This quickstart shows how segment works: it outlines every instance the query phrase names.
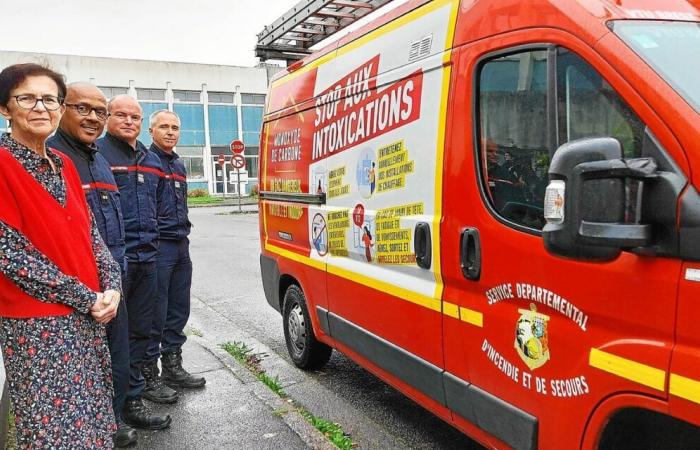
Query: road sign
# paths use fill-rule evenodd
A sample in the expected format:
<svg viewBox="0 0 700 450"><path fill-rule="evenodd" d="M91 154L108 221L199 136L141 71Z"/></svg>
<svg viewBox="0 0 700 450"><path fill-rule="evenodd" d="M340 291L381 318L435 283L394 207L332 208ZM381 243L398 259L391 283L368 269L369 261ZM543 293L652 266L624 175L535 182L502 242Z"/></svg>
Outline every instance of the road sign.
<svg viewBox="0 0 700 450"><path fill-rule="evenodd" d="M245 149L245 144L240 140L233 140L230 144L230 149L233 154L243 154Z"/></svg>
<svg viewBox="0 0 700 450"><path fill-rule="evenodd" d="M217 161L220 166L223 167L226 161L226 159L224 155L222 154L220 155L218 155Z"/></svg>
<svg viewBox="0 0 700 450"><path fill-rule="evenodd" d="M240 154L234 154L231 160L231 163L233 167L237 169L241 169L245 167L246 162L244 156Z"/></svg>
<svg viewBox="0 0 700 450"><path fill-rule="evenodd" d="M228 172L229 182L230 184L234 184L236 181L236 177L239 176L239 180L237 180L241 183L247 183L249 178L249 174L247 170L235 169L237 170L231 170Z"/></svg>

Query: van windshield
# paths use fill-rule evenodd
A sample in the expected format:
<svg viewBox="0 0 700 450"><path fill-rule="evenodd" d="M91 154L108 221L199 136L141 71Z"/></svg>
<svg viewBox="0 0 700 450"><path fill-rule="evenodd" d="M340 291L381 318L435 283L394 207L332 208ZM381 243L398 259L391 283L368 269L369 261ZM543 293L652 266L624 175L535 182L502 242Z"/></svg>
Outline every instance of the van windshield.
<svg viewBox="0 0 700 450"><path fill-rule="evenodd" d="M683 97L700 114L700 83L698 79L700 72L700 23L691 22L652 21L616 21L613 28L615 33L638 54Z"/></svg>

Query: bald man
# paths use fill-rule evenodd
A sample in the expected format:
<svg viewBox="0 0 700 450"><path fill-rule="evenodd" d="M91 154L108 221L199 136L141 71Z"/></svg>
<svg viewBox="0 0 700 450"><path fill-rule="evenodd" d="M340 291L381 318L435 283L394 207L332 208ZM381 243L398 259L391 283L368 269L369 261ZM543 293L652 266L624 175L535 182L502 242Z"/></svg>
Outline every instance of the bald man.
<svg viewBox="0 0 700 450"><path fill-rule="evenodd" d="M148 344L153 318L157 284L156 256L159 244L158 223L158 205L163 194L164 182L160 159L146 148L138 139L143 119L142 109L135 99L126 95L119 95L110 100L107 106L109 114L106 125L107 131L105 136L97 141L100 152L109 163L120 193L120 203L124 220L127 270L123 285L124 296L129 319L129 334L130 368L129 387L122 415L124 422L135 427L152 430L167 429L171 423L171 416L154 414L143 402L145 383L143 375L144 358ZM161 401L171 403L177 401L177 393L169 390Z"/></svg>
<svg viewBox="0 0 700 450"><path fill-rule="evenodd" d="M107 117L107 104L104 94L96 87L88 83L71 83L68 87L65 99L66 111L62 117L56 134L48 140L47 144L51 147L59 150L71 158L77 169L82 183L87 202L95 218L101 236L113 257L125 274L125 254L124 231L118 190L108 162L98 153L95 142L103 131ZM125 302L120 302L116 318L107 325L107 335L111 359L114 390L113 406L118 428L113 438L116 447L125 447L137 442L137 435L135 430L122 422L121 415L129 383L129 353L128 320Z"/></svg>

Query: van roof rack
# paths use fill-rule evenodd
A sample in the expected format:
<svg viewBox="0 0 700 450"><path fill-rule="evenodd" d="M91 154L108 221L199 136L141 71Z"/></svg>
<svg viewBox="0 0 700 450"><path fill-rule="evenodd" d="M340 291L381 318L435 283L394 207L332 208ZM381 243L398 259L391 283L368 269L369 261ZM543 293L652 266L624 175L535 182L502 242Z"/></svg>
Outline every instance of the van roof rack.
<svg viewBox="0 0 700 450"><path fill-rule="evenodd" d="M310 47L327 38L393 0L302 0L292 8L260 32L255 50L257 56L263 61L270 59L278 59L285 60L288 65L303 58L312 53Z"/></svg>

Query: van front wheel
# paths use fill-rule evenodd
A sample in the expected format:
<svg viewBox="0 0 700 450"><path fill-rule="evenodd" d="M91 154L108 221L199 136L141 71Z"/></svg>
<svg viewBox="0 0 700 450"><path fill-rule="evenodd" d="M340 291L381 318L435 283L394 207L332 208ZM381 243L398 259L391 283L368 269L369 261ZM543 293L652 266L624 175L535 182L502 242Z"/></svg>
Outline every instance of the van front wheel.
<svg viewBox="0 0 700 450"><path fill-rule="evenodd" d="M324 366L330 358L332 352L332 348L316 339L312 328L305 297L302 290L297 285L291 285L286 291L284 298L283 317L283 323L286 345L290 356L295 365L301 369L310 370L318 369Z"/></svg>

